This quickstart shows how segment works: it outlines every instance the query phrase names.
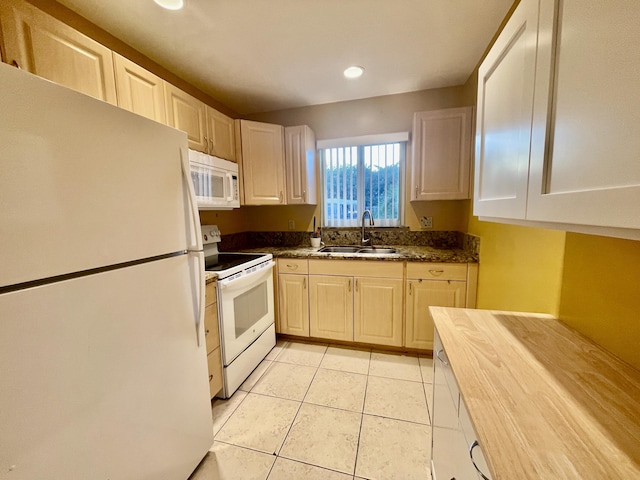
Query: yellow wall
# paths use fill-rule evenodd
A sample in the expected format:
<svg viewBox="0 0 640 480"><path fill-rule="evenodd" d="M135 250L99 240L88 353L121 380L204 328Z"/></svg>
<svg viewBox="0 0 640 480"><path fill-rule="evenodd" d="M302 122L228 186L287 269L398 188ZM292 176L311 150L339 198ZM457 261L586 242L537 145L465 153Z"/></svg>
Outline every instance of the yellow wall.
<svg viewBox="0 0 640 480"><path fill-rule="evenodd" d="M560 319L640 370L640 242L572 233L567 233L565 257L560 308Z"/></svg>
<svg viewBox="0 0 640 480"><path fill-rule="evenodd" d="M469 223L469 233L481 236L477 308L536 312L557 315L559 310L565 239L565 232L479 221L476 217L472 217Z"/></svg>

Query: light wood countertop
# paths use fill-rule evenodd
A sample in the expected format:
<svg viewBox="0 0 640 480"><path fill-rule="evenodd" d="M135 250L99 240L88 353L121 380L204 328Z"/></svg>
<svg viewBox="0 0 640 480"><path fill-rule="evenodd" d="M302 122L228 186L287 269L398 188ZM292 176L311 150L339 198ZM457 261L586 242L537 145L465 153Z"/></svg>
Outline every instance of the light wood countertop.
<svg viewBox="0 0 640 480"><path fill-rule="evenodd" d="M640 479L640 372L631 367L575 331L548 315L435 307L429 308L474 426L480 444L492 474L492 480L553 479Z"/></svg>

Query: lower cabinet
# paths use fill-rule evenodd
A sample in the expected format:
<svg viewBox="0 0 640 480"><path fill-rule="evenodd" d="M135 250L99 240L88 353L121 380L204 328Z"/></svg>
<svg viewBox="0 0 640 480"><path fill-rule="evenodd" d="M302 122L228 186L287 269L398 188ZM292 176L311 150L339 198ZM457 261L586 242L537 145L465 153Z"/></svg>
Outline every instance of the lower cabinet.
<svg viewBox="0 0 640 480"><path fill-rule="evenodd" d="M281 258L277 260L278 266L278 312L277 333L307 337L429 350L433 348L433 336L434 326L428 311L428 306L475 307L475 293L477 274L477 264L443 264L424 262L397 262L387 261L292 259Z"/></svg>
<svg viewBox="0 0 640 480"><path fill-rule="evenodd" d="M205 328L205 339L207 351L207 357L209 377L210 393L211 399L221 390L223 385L222 374L222 367L220 345L219 326L217 308L217 282L213 282L206 285L204 326Z"/></svg>
<svg viewBox="0 0 640 480"><path fill-rule="evenodd" d="M309 279L310 289L309 293L310 307L310 334L314 337L337 340L353 341L353 279L349 277L318 275L310 275Z"/></svg>
<svg viewBox="0 0 640 480"><path fill-rule="evenodd" d="M309 260L310 335L314 337L395 346L402 346L403 262L336 261Z"/></svg>
<svg viewBox="0 0 640 480"><path fill-rule="evenodd" d="M402 346L402 337L403 327L402 323L403 291L403 278L390 278L356 277L355 281L354 312L354 341L360 342L394 346Z"/></svg>
<svg viewBox="0 0 640 480"><path fill-rule="evenodd" d="M279 313L277 329L278 333L307 337L310 335L309 316L309 284L307 259L278 259L278 295Z"/></svg>
<svg viewBox="0 0 640 480"><path fill-rule="evenodd" d="M433 392L432 433L432 475L434 479L446 479L466 480L489 479L489 472L480 448L477 444L474 431L447 357L436 332L434 340L434 369Z"/></svg>
<svg viewBox="0 0 640 480"><path fill-rule="evenodd" d="M426 263L411 262L407 264L406 313L405 347L424 349L433 349L434 324L428 312L428 306L463 307L474 307L467 304L467 278L469 274L469 268L467 264L454 265L450 264Z"/></svg>

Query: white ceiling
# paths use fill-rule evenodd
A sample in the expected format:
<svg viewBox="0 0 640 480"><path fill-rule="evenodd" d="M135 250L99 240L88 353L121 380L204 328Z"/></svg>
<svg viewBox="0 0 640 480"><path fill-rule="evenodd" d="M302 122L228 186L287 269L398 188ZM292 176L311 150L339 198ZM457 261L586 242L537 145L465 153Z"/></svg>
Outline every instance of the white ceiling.
<svg viewBox="0 0 640 480"><path fill-rule="evenodd" d="M101 27L161 65L241 114L261 112L463 84L467 80L514 0L186 0L186 7L180 11L163 10L151 0L57 0ZM364 66L365 72L361 79L347 80L342 76L343 69L352 64Z"/></svg>

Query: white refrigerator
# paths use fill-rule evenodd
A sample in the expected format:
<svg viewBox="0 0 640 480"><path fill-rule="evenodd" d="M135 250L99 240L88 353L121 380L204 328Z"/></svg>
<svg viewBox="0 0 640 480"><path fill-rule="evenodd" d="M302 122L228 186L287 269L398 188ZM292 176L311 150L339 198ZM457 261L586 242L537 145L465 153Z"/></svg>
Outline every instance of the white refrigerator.
<svg viewBox="0 0 640 480"><path fill-rule="evenodd" d="M198 212L189 178L186 134L0 63L0 479L186 480L213 443L212 423L203 325L204 271Z"/></svg>

